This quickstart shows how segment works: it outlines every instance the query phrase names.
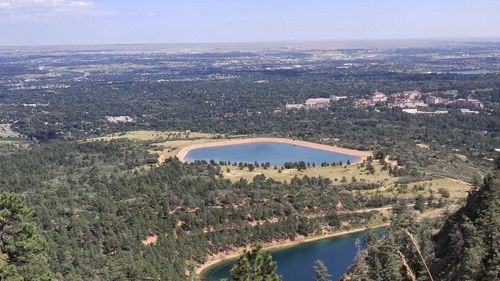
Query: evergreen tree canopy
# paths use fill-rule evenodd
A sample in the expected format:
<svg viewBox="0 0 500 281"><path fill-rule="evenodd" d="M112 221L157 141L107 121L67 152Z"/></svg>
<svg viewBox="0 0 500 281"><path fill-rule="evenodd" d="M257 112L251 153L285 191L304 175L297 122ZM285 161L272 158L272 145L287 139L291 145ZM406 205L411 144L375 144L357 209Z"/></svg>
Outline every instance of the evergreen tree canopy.
<svg viewBox="0 0 500 281"><path fill-rule="evenodd" d="M241 254L237 262L230 272L234 281L280 281L283 279L276 273L277 263L272 258L271 254L267 251L261 252L262 246L254 243L250 251L246 250Z"/></svg>
<svg viewBox="0 0 500 281"><path fill-rule="evenodd" d="M31 219L33 212L26 204L23 198L17 194L9 193L0 193L0 280L55 280L48 267L47 244L46 240L41 234L38 227Z"/></svg>
<svg viewBox="0 0 500 281"><path fill-rule="evenodd" d="M317 260L314 265L314 268L316 277L316 281L332 281L331 276L328 271L328 269L322 261L318 260Z"/></svg>

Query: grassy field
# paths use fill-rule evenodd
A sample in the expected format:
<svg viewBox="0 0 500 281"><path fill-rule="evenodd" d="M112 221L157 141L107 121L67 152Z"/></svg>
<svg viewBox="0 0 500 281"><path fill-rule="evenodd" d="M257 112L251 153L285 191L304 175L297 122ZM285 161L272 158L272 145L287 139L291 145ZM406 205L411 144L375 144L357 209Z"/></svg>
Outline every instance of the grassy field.
<svg viewBox="0 0 500 281"><path fill-rule="evenodd" d="M22 139L17 133L13 132L10 128L10 124L0 124L0 141L5 141L5 142L9 141L10 142L20 140Z"/></svg>
<svg viewBox="0 0 500 281"><path fill-rule="evenodd" d="M10 129L10 124L0 124L0 144L4 145L8 145L10 144L14 145L21 146L25 145L27 141L26 139L21 137L20 135Z"/></svg>
<svg viewBox="0 0 500 281"><path fill-rule="evenodd" d="M30 145L28 140L20 136L15 132L10 129L10 124L0 124L0 154L8 154L13 152L19 148L26 148Z"/></svg>
<svg viewBox="0 0 500 281"><path fill-rule="evenodd" d="M424 186L426 190L426 194L429 194L431 189L434 193L440 188L444 188L450 192L450 198L461 198L466 196L468 191L470 190L471 186L470 184L465 182L449 178L441 178L443 179L438 179L426 181L422 181L409 184L412 188L416 186Z"/></svg>
<svg viewBox="0 0 500 281"><path fill-rule="evenodd" d="M196 132L186 131L157 131L139 130L137 131L131 131L122 133L118 133L107 135L102 137L94 138L89 139L89 141L100 141L98 140L109 141L119 139L126 139L142 141L154 141L186 139L205 138L212 138L218 136L213 134Z"/></svg>
<svg viewBox="0 0 500 281"><path fill-rule="evenodd" d="M378 182L385 182L394 177L389 175L388 170L382 171L381 169L381 165L377 163L373 163L376 172L374 174L370 174L363 168L358 165L327 167L321 167L309 168L305 170L299 171L296 169L283 169L280 173L278 169L270 168L266 169L262 168L257 168L253 171L249 171L247 167L242 170L235 166L224 166L222 170L224 177L234 181L244 178L250 181L257 175L263 174L267 177L280 181L289 181L296 176L300 177L307 176L319 176L329 178L333 181L340 182L344 176L348 183L352 182L352 177L355 177L357 181L373 183Z"/></svg>
<svg viewBox="0 0 500 281"><path fill-rule="evenodd" d="M390 196L391 195L396 196L399 198L414 198L416 195L421 194L425 196L430 196L431 193L437 194L438 190L442 188L446 189L449 193L451 199L457 199L466 197L467 194L471 187L469 183L450 178L441 178L438 179L423 181L414 182L406 184L392 184L388 186L383 190L366 191L365 194L371 194L376 192L380 192L384 195Z"/></svg>

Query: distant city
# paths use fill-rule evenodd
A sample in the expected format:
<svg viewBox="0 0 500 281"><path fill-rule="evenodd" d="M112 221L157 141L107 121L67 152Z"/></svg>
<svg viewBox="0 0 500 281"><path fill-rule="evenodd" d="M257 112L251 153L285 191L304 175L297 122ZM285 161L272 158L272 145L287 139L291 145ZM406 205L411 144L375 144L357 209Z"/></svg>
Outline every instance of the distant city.
<svg viewBox="0 0 500 281"><path fill-rule="evenodd" d="M435 96L435 93L427 93L423 94L417 90L400 92L387 95L379 91L374 92L369 98L352 99L352 104L359 108L364 107L385 107L394 108L392 107L404 108L403 112L411 114L447 114L448 110L439 110L438 106L444 106L454 108L458 108L463 114L478 114L480 111L474 111L469 109L484 109L484 104L479 100L469 97L465 98L453 99ZM293 103L288 103L284 106L286 110L311 109L323 109L327 108L332 104L342 100L347 100L348 96L337 96L333 95L328 98L312 98L306 99L304 103L295 104ZM421 111L417 108L429 107L430 106L434 107L429 111ZM280 113L280 110L276 110L275 113Z"/></svg>

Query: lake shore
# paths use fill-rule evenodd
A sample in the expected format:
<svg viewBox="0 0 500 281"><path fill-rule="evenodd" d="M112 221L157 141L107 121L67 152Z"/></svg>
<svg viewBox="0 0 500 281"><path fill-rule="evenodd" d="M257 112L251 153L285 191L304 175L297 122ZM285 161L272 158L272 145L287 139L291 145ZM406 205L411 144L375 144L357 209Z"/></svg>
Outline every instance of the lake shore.
<svg viewBox="0 0 500 281"><path fill-rule="evenodd" d="M262 137L256 138L248 138L236 139L224 140L213 142L195 144L184 147L178 150L175 155L181 162L186 162L185 159L189 152L193 150L204 148L246 144L267 142L288 144L300 146L317 149L321 150L349 155L359 157L359 161L355 162L361 162L371 155L371 152L365 151L356 150L316 143L298 140L282 138Z"/></svg>
<svg viewBox="0 0 500 281"><path fill-rule="evenodd" d="M263 250L274 250L292 247L302 244L336 237L357 233L365 231L369 229L375 229L389 226L391 223L387 223L368 227L358 228L350 230L334 232L334 233L323 234L309 237L299 236L294 240L286 239L264 244L263 246ZM202 264L196 268L196 273L202 281L207 272L212 268L216 266L221 263L237 258L241 254L244 249L248 249L248 247L239 247L231 250L222 252L215 255L210 256L204 264Z"/></svg>

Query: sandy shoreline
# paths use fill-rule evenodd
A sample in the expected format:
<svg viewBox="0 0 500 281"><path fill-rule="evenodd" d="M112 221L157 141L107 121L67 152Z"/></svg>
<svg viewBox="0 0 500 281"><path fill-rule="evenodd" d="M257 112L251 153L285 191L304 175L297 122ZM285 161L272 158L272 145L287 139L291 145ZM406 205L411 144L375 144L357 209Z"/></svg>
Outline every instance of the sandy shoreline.
<svg viewBox="0 0 500 281"><path fill-rule="evenodd" d="M285 240L264 244L263 250L274 250L284 248L292 247L301 244L336 237L357 233L365 231L370 228L374 229L379 228L386 227L390 225L390 223L384 223L386 224L375 225L377 226L358 228L354 229L345 231L336 232L328 234L324 234L310 237L300 237L294 240ZM209 257L205 263L201 265L196 268L196 274L203 280L204 275L212 268L218 264L229 260L237 258L246 247L240 247L235 249L228 251L223 252Z"/></svg>
<svg viewBox="0 0 500 281"><path fill-rule="evenodd" d="M175 155L181 162L186 162L185 158L189 152L196 149L212 147L218 147L223 146L245 144L267 142L280 143L296 145L305 147L318 149L331 152L340 153L349 155L359 157L361 162L362 161L372 154L368 151L362 151L333 146L298 140L282 138L260 137L258 138L247 138L239 139L223 140L214 142L195 144L184 147L180 149Z"/></svg>

